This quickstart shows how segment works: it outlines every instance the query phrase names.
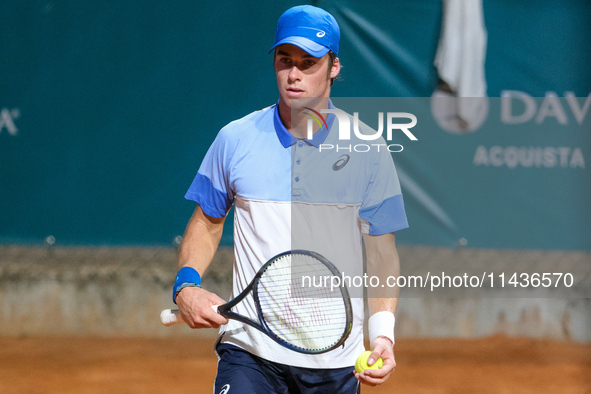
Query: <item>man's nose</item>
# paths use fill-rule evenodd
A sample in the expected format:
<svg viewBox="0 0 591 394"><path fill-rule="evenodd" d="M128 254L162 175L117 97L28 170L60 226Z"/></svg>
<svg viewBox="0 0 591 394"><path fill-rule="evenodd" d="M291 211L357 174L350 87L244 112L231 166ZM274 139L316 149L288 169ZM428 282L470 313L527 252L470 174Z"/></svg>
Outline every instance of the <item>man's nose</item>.
<svg viewBox="0 0 591 394"><path fill-rule="evenodd" d="M290 71L289 73L289 77L290 81L297 81L301 80L301 70L300 70L295 66L293 66Z"/></svg>

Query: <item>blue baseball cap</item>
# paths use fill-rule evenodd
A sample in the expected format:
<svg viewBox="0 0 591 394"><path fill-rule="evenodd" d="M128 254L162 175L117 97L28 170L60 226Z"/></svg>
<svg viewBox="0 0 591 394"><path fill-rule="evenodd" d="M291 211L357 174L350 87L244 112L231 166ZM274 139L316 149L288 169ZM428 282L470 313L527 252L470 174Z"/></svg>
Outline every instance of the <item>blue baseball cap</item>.
<svg viewBox="0 0 591 394"><path fill-rule="evenodd" d="M324 56L331 50L338 56L340 33L340 29L336 20L331 14L320 8L308 5L294 7L289 9L282 14L278 21L275 42L270 51L283 44L292 44L297 46L313 56L319 58Z"/></svg>

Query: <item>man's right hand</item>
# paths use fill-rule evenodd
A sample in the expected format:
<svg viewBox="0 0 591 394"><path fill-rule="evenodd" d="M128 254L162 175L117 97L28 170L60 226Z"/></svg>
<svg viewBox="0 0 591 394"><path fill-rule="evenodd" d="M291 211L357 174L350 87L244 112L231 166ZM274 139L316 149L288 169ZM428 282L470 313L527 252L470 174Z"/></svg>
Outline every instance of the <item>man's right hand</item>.
<svg viewBox="0 0 591 394"><path fill-rule="evenodd" d="M225 304L226 302L217 295L199 287L184 287L178 294L176 298L176 302L179 307L183 318L187 325L193 328L219 328L219 326L228 323L228 319L215 312L212 306Z"/></svg>

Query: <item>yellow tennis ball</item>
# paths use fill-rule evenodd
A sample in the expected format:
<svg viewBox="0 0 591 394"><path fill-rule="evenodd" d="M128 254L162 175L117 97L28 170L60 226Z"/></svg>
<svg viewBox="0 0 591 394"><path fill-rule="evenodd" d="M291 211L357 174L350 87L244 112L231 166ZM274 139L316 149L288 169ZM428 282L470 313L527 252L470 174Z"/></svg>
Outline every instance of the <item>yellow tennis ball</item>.
<svg viewBox="0 0 591 394"><path fill-rule="evenodd" d="M372 352L373 351L366 351L360 355L357 359L355 365L355 371L358 373L362 373L365 369L370 369L374 370L379 369L383 366L383 359L380 357L373 365L369 366L367 363L368 359Z"/></svg>

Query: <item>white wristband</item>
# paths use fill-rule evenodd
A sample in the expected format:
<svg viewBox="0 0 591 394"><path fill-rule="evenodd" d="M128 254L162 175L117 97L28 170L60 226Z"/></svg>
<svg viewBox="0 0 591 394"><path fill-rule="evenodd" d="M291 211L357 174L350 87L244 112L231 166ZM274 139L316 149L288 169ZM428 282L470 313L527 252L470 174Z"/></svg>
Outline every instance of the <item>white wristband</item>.
<svg viewBox="0 0 591 394"><path fill-rule="evenodd" d="M381 311L374 314L369 318L368 323L369 338L371 343L378 337L382 336L387 338L391 340L393 344L395 343L394 339L394 335L395 317L393 313L386 311Z"/></svg>

